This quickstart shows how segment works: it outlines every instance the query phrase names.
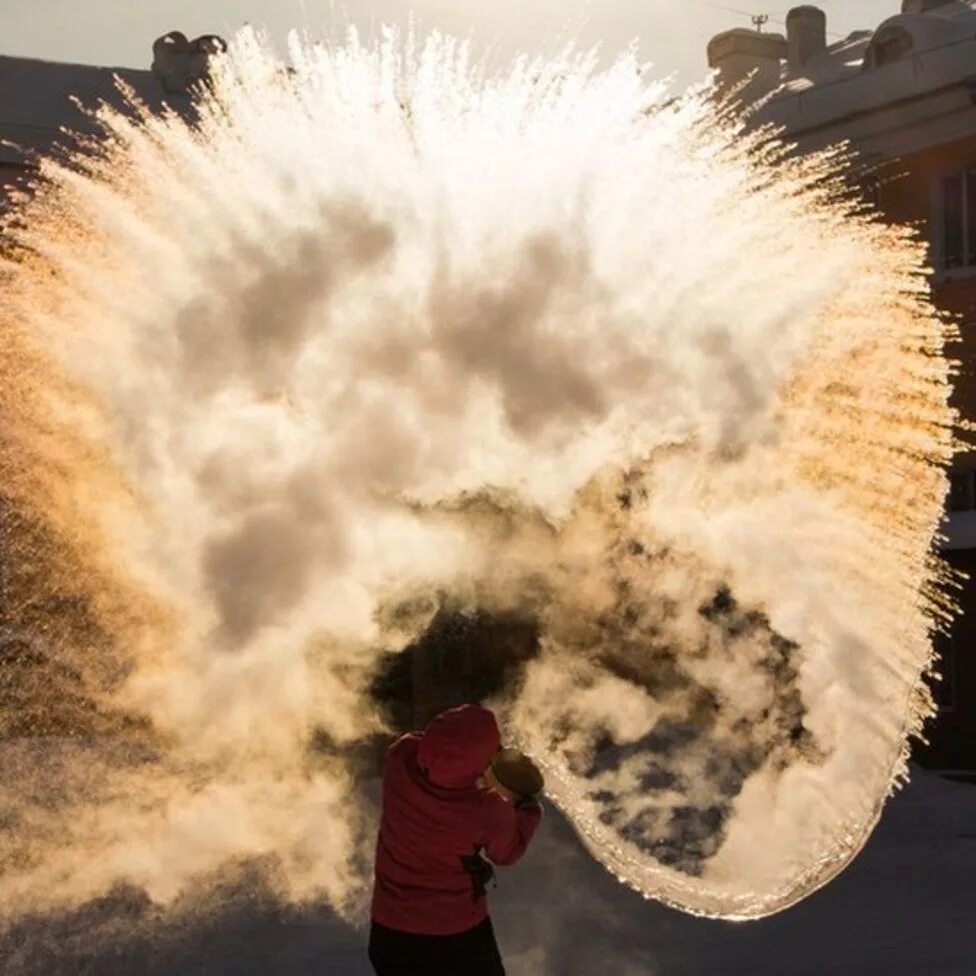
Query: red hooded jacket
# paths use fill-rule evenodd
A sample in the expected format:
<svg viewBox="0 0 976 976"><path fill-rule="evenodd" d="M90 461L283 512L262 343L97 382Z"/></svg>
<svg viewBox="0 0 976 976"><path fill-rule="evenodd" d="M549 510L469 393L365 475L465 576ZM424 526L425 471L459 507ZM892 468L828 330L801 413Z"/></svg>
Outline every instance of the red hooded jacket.
<svg viewBox="0 0 976 976"><path fill-rule="evenodd" d="M467 705L447 711L435 718L424 732L404 735L390 748L383 783L382 818L378 837L372 920L388 928L406 932L435 935L456 934L477 926L488 916L486 896L477 894L470 874L465 869L461 858L479 851L496 865L510 865L523 855L541 819L541 810L535 802L516 807L475 784L500 746L500 735L493 713L479 706Z"/></svg>

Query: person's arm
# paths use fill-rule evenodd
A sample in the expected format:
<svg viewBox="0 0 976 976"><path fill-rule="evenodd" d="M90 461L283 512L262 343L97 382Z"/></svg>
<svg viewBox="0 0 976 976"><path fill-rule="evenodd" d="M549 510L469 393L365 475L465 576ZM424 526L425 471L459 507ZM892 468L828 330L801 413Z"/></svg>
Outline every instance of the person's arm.
<svg viewBox="0 0 976 976"><path fill-rule="evenodd" d="M393 777L401 774L409 759L416 756L418 739L417 733L408 733L401 736L387 747L382 780L384 794L388 783Z"/></svg>
<svg viewBox="0 0 976 976"><path fill-rule="evenodd" d="M538 827L542 817L542 807L535 798L528 798L515 805L499 800L491 831L485 845L485 856L496 865L507 866L516 863L525 853L532 838Z"/></svg>

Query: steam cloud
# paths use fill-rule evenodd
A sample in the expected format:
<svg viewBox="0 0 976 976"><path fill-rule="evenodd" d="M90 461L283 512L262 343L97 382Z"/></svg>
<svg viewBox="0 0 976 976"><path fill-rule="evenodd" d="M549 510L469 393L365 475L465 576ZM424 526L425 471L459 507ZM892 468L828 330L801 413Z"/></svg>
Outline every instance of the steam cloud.
<svg viewBox="0 0 976 976"><path fill-rule="evenodd" d="M910 232L878 223L848 196L839 153L794 159L766 133L748 134L705 90L674 98L627 55L606 71L582 54L518 63L500 76L470 65L467 47L447 37L314 46L293 37L286 71L260 35L244 31L221 62L195 122L99 110L107 138L69 166L45 163L43 187L7 224L16 245L5 269L0 397L4 552L0 904L5 912L90 896L124 880L163 900L231 860L266 859L287 898L322 896L355 913L368 886L369 810L359 802L348 754L384 723L368 689L383 654L407 647L444 608L533 621L539 651L496 701L511 734L546 766L552 793L594 855L628 885L691 912L744 919L784 909L830 879L857 854L905 766L906 743L931 707L919 677L929 662L929 628L943 614L930 547L940 514L952 437L943 326L927 301L923 249Z"/></svg>

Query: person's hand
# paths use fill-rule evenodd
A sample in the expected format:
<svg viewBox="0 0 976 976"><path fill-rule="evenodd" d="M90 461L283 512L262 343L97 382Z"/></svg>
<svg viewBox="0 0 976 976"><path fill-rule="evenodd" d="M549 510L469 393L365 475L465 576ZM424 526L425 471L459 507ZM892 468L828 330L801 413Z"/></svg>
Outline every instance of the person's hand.
<svg viewBox="0 0 976 976"><path fill-rule="evenodd" d="M482 775L479 781L479 785L484 789L497 795L505 802L510 804L515 803L520 799L516 794L499 782L490 765Z"/></svg>
<svg viewBox="0 0 976 976"><path fill-rule="evenodd" d="M518 807L525 801L531 801L544 789L544 777L531 758L515 749L502 749L494 757L486 773L490 773L493 781L497 785L496 792L505 791L504 798Z"/></svg>
<svg viewBox="0 0 976 976"><path fill-rule="evenodd" d="M542 805L537 794L527 794L515 800L515 809L526 810L537 810L541 815L542 809Z"/></svg>

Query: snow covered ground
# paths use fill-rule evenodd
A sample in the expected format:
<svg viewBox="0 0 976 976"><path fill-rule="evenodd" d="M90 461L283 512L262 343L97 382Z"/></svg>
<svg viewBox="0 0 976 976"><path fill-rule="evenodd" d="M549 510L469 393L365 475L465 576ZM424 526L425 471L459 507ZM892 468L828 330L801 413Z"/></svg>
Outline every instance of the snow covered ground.
<svg viewBox="0 0 976 976"><path fill-rule="evenodd" d="M762 922L738 925L693 919L646 901L616 883L578 847L568 827L551 811L526 862L503 873L493 899L496 927L511 976L809 976L967 976L976 972L976 788L916 772L911 786L892 802L868 848L838 880L793 910ZM0 934L0 972L5 976L302 976L368 976L362 934L336 920L326 908L284 908L243 872L214 897L188 897L164 913L153 908L138 892L122 891L60 916L24 920Z"/></svg>

